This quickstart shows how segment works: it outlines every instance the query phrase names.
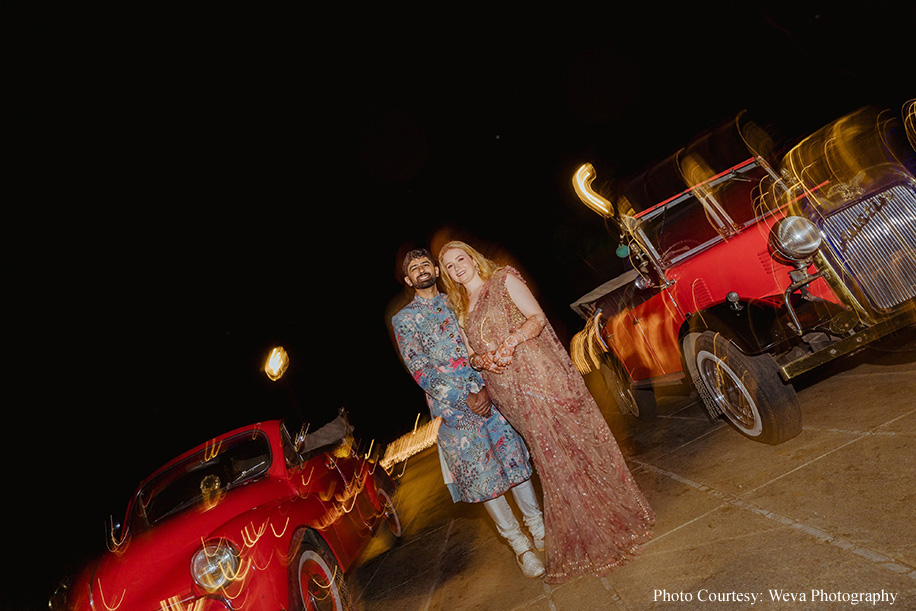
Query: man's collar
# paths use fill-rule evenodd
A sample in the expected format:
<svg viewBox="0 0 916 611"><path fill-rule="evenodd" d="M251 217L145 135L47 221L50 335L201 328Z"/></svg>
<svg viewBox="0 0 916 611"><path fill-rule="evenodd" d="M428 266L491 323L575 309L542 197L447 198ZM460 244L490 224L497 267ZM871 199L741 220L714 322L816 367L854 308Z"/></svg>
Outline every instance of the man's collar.
<svg viewBox="0 0 916 611"><path fill-rule="evenodd" d="M431 297L425 297L421 296L419 292L415 290L415 298L422 301L426 302L430 302L434 301L443 295L437 290L435 294Z"/></svg>

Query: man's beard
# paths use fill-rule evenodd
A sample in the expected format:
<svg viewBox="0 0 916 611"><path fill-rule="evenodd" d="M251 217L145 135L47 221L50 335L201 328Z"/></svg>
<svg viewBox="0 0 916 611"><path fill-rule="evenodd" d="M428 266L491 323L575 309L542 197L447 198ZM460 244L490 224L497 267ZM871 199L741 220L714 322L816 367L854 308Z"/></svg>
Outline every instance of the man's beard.
<svg viewBox="0 0 916 611"><path fill-rule="evenodd" d="M424 289L429 288L435 285L437 280L436 276L434 274L430 274L429 277L424 280L418 278L415 284L415 288L420 289Z"/></svg>

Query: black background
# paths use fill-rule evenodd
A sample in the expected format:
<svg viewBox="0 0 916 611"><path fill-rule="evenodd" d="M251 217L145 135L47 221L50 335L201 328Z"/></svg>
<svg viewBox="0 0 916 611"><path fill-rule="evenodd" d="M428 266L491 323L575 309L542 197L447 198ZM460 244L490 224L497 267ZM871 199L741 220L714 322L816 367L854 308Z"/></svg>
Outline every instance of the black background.
<svg viewBox="0 0 916 611"><path fill-rule="evenodd" d="M409 246L429 244L445 235L457 237L522 270L564 340L580 327L568 304L616 273L615 236L573 196L569 180L579 163L594 163L600 188L683 146L689 137L746 109L761 122L796 136L871 102L894 110L916 94L912 72L914 14L909 3L773 2L677 9L654 4L599 14L586 6L542 14L387 14L213 15L191 21L188 15L54 15L9 21L22 40L13 51L6 97L15 103L5 225L11 362L8 388L6 525L14 534L7 554L18 568L4 571L3 608L18 608L46 598L55 581L103 547L105 518L120 515L139 480L174 455L232 427L277 417L323 425L345 406L364 450L374 438L377 447L410 430L426 403L398 360L387 320L410 296L401 284L397 257ZM272 345L284 345L293 363L280 384L269 381L259 368Z"/></svg>

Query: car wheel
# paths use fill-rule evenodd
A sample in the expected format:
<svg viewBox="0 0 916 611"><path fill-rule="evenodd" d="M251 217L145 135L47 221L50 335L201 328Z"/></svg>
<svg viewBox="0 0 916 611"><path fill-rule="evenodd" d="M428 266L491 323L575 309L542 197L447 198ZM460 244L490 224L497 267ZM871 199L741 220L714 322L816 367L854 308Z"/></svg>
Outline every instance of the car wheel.
<svg viewBox="0 0 916 611"><path fill-rule="evenodd" d="M600 364L600 372L611 398L616 402L622 414L631 414L639 418L648 420L657 417L658 411L656 398L653 389L636 389L632 387L629 375L617 359L609 355L605 355Z"/></svg>
<svg viewBox="0 0 916 611"><path fill-rule="evenodd" d="M303 538L290 566L291 572L290 587L291 607L298 611L343 611L350 608L351 601L343 576L333 555L325 543L314 533L309 532Z"/></svg>
<svg viewBox="0 0 916 611"><path fill-rule="evenodd" d="M716 332L706 331L701 333L690 333L683 340L684 359L694 386L711 413L721 414L735 428L744 435L754 440L770 444L779 444L799 434L801 430L801 413L796 392L779 377L775 363L770 355L750 356L744 354L731 342Z"/></svg>
<svg viewBox="0 0 916 611"><path fill-rule="evenodd" d="M397 510L392 500L386 491L381 488L377 488L377 492L380 503L382 507L384 522L391 533L396 537L402 536L402 528Z"/></svg>

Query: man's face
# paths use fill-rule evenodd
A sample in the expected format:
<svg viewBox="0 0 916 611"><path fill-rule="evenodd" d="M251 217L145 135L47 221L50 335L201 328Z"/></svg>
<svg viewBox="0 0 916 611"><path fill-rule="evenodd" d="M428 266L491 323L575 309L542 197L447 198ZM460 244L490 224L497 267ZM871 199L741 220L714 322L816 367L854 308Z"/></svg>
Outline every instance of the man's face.
<svg viewBox="0 0 916 611"><path fill-rule="evenodd" d="M439 270L428 257L421 257L410 261L407 268L407 276L405 276L405 281L408 285L417 289L424 289L432 287L436 282L439 275Z"/></svg>

